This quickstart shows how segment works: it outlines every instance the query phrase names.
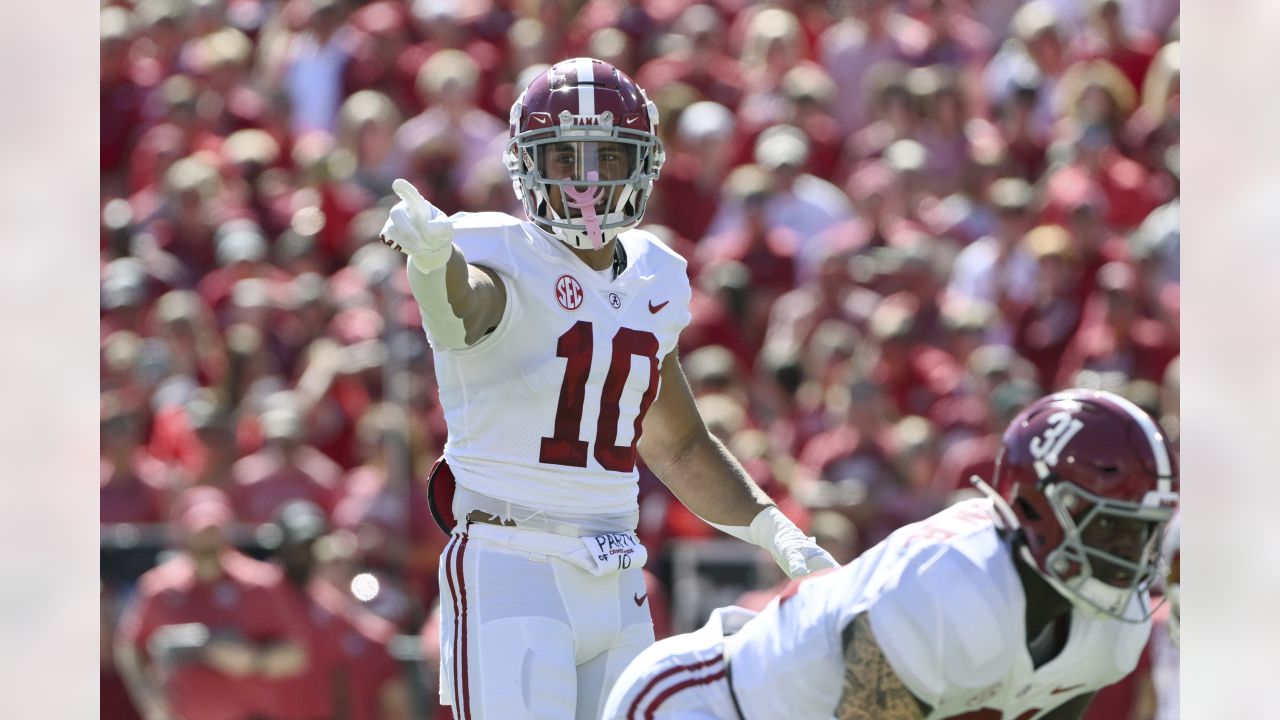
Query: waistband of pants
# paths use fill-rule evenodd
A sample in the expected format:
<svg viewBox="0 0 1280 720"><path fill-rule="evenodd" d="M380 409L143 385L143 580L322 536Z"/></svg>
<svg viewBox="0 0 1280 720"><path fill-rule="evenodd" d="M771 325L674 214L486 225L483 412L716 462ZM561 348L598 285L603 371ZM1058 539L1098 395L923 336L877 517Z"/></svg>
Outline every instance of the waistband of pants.
<svg viewBox="0 0 1280 720"><path fill-rule="evenodd" d="M581 520L590 522L590 525L571 521L578 519L554 515L527 508L520 508L504 501L475 492L459 486L456 491L453 509L459 519L471 523L510 527L519 527L529 530L575 538L594 536L606 532L635 532L635 516L607 517L603 520L593 516L583 516Z"/></svg>

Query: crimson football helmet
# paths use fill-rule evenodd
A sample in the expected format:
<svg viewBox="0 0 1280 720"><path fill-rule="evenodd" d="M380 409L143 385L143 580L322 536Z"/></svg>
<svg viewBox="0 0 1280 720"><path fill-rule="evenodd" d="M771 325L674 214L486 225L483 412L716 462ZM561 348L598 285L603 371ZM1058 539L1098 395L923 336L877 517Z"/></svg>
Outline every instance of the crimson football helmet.
<svg viewBox="0 0 1280 720"><path fill-rule="evenodd" d="M657 135L658 115L656 107L630 77L606 62L589 58L577 58L558 62L532 80L513 105L510 114L510 137L503 156L516 194L531 220L575 249L598 249L622 232L639 224L664 160L664 149ZM559 198L559 211L552 199Z"/></svg>
<svg viewBox="0 0 1280 720"><path fill-rule="evenodd" d="M1095 615L1141 623L1152 615L1146 592L1159 574L1162 535L1178 504L1178 475L1174 453L1153 418L1129 401L1109 392L1075 389L1049 395L1030 404L1011 422L1004 434L994 473L995 491L978 481L979 486L993 499L1005 522L1016 532L1018 554L1056 589L1078 607Z"/></svg>

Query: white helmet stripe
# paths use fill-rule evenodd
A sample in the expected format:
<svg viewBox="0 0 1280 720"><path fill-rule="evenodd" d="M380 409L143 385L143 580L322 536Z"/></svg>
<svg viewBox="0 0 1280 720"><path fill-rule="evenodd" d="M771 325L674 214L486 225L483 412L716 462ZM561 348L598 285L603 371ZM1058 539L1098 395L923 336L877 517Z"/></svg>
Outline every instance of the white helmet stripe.
<svg viewBox="0 0 1280 720"><path fill-rule="evenodd" d="M576 58L575 63L577 73L578 93L578 115L583 116L592 116L596 114L594 100L595 94L593 60L589 58Z"/></svg>
<svg viewBox="0 0 1280 720"><path fill-rule="evenodd" d="M1166 446L1163 440L1163 434L1150 415L1127 399L1115 394L1109 396L1128 412L1139 425L1150 444L1157 467L1157 474L1160 479L1159 490L1169 492L1170 478L1172 474L1172 467Z"/></svg>

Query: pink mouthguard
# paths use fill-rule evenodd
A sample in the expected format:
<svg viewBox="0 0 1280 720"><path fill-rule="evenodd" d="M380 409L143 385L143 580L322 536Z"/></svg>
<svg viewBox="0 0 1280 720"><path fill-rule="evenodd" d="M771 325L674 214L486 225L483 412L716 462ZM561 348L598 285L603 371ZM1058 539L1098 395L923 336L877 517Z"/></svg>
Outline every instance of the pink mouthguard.
<svg viewBox="0 0 1280 720"><path fill-rule="evenodd" d="M565 202L570 207L580 210L589 237L592 243L593 249L599 250L603 246L602 227L595 206L605 188L598 187L593 189L579 190L567 184L562 190L569 199ZM586 180L593 182L597 181L599 177L598 170L586 172Z"/></svg>

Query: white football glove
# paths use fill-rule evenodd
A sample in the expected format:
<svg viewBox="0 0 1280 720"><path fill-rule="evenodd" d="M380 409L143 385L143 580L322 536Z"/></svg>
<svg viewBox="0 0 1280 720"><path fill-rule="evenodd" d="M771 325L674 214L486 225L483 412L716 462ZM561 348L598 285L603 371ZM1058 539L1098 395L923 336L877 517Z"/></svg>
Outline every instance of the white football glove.
<svg viewBox="0 0 1280 720"><path fill-rule="evenodd" d="M392 188L401 199L391 210L382 230L380 238L384 243L409 256L414 265L423 273L429 273L444 266L452 253L453 227L447 215L429 203L409 181L399 178L393 182Z"/></svg>
<svg viewBox="0 0 1280 720"><path fill-rule="evenodd" d="M789 520L775 507L769 507L755 516L750 527L750 535L752 542L768 550L778 564L792 580L822 569L837 567L837 563L829 553L816 544L814 538L805 536L796 525Z"/></svg>

